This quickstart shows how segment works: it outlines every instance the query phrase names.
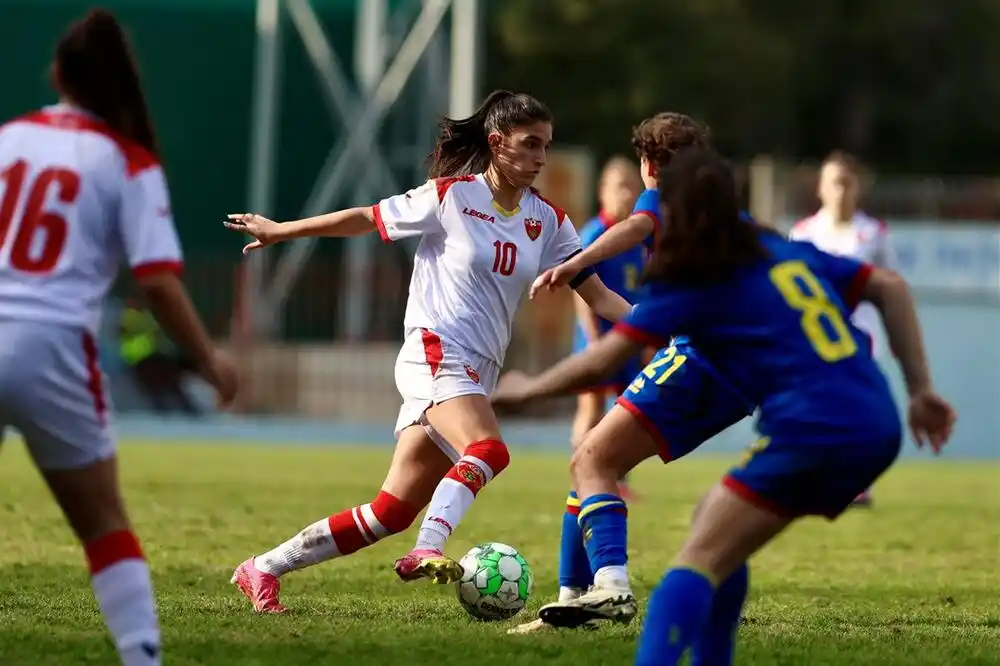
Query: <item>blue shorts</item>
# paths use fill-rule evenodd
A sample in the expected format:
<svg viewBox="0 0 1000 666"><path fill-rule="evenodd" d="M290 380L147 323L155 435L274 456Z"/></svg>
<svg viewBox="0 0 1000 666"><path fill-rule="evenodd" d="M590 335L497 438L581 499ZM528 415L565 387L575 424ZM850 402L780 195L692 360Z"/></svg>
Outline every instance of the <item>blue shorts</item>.
<svg viewBox="0 0 1000 666"><path fill-rule="evenodd" d="M615 396L624 391L642 367L642 358L638 355L633 358L620 370L600 384L580 390L579 393L588 393L592 392L606 395L613 402ZM577 326L574 337L573 353L575 354L583 351L588 345L588 341L579 326Z"/></svg>
<svg viewBox="0 0 1000 666"><path fill-rule="evenodd" d="M679 458L689 453L706 441L751 414L754 407L720 377L692 348L685 346L671 346L659 350L648 365L640 371L615 403L632 414L659 445L661 458L666 462Z"/></svg>
<svg viewBox="0 0 1000 666"><path fill-rule="evenodd" d="M900 451L902 438L900 430L894 433L882 430L876 435L860 435L852 441L831 441L826 433L766 436L762 437L749 449L742 462L731 470L723 480L725 486L748 501L774 513L796 517L808 515L822 515L832 520L845 510L859 494L871 486L877 478L891 466Z"/></svg>

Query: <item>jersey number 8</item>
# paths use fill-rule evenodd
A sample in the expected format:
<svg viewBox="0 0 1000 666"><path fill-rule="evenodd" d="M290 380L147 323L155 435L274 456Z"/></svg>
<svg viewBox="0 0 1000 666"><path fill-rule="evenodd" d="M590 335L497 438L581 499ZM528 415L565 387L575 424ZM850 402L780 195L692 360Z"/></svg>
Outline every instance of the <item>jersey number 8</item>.
<svg viewBox="0 0 1000 666"><path fill-rule="evenodd" d="M769 277L789 306L801 313L800 323L806 337L819 357L830 364L852 356L857 352L857 344L837 305L832 302L820 282L803 261L786 261L771 267Z"/></svg>

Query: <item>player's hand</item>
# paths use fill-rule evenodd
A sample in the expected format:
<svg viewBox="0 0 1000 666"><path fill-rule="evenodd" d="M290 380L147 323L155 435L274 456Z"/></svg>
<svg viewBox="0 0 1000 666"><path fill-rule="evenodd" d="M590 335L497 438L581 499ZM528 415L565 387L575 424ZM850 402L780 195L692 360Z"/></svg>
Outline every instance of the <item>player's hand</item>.
<svg viewBox="0 0 1000 666"><path fill-rule="evenodd" d="M529 298L533 299L539 290L544 288L550 291L566 285L579 274L582 269L576 265L574 261L571 259L540 274L533 283L530 289Z"/></svg>
<svg viewBox="0 0 1000 666"><path fill-rule="evenodd" d="M229 229L252 236L256 239L243 248L243 254L247 255L251 251L265 247L281 240L280 224L262 216L252 213L228 214L228 220L223 222L224 226Z"/></svg>
<svg viewBox="0 0 1000 666"><path fill-rule="evenodd" d="M507 406L517 406L523 403L527 398L526 390L530 384L531 379L529 375L520 371L514 370L506 373L500 377L498 384L491 396L491 402L496 405Z"/></svg>
<svg viewBox="0 0 1000 666"><path fill-rule="evenodd" d="M220 351L216 351L210 361L200 369L204 379L215 389L217 396L217 406L221 408L228 407L236 397L239 381L236 366L230 358Z"/></svg>
<svg viewBox="0 0 1000 666"><path fill-rule="evenodd" d="M940 453L950 437L957 416L952 406L932 390L928 389L911 395L909 404L908 417L909 424L914 441L919 448L929 443L935 453Z"/></svg>

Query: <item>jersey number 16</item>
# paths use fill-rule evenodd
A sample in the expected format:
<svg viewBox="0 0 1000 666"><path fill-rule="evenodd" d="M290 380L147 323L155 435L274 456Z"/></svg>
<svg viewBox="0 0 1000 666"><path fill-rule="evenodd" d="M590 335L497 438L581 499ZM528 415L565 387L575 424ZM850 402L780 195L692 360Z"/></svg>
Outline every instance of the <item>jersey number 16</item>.
<svg viewBox="0 0 1000 666"><path fill-rule="evenodd" d="M51 190L62 204L72 204L79 195L81 182L78 173L62 168L51 168L41 171L33 181L28 184L29 164L22 159L0 170L0 181L3 187L0 203L0 253L4 249L12 230L15 214L23 192L27 193L20 217L20 221L13 236L9 259L10 266L21 272L39 274L48 273L54 269L67 241L68 227L66 219L59 214L45 211L46 198ZM40 244L37 239L39 233L45 234Z"/></svg>

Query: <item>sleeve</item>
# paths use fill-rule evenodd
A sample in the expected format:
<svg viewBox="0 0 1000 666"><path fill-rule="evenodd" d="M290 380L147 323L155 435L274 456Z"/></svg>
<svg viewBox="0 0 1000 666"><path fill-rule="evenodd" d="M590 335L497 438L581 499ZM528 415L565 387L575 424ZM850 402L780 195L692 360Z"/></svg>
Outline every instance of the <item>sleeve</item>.
<svg viewBox="0 0 1000 666"><path fill-rule="evenodd" d="M680 334L690 334L697 321L698 305L703 299L696 291L684 289L662 289L635 305L629 315L614 326L613 330L638 343L656 347L667 346L671 338Z"/></svg>
<svg viewBox="0 0 1000 666"><path fill-rule="evenodd" d="M656 233L661 226L659 189L646 189L640 195L633 208L631 216L642 215L649 217L652 221L654 225L654 231L644 240L644 244L650 252L653 249Z"/></svg>
<svg viewBox="0 0 1000 666"><path fill-rule="evenodd" d="M436 180L430 180L422 186L412 189L405 193L386 198L373 206L373 213L378 231L384 243L402 239L439 233L443 229L440 218L441 199Z"/></svg>
<svg viewBox="0 0 1000 666"><path fill-rule="evenodd" d="M876 266L894 271L898 269L898 262L894 247L893 247L890 234L887 226L882 225L874 241L875 245L872 263Z"/></svg>
<svg viewBox="0 0 1000 666"><path fill-rule="evenodd" d="M146 275L162 272L181 273L183 266L182 253L171 210L168 188L162 168L157 165L141 171L135 175L127 178L123 187L118 223L127 261L134 276L140 278Z"/></svg>
<svg viewBox="0 0 1000 666"><path fill-rule="evenodd" d="M831 254L817 248L806 241L799 241L800 245L804 246L812 258L810 262L820 275L830 282L843 301L848 310L853 311L861 301L862 294L874 268L871 264L848 257Z"/></svg>

